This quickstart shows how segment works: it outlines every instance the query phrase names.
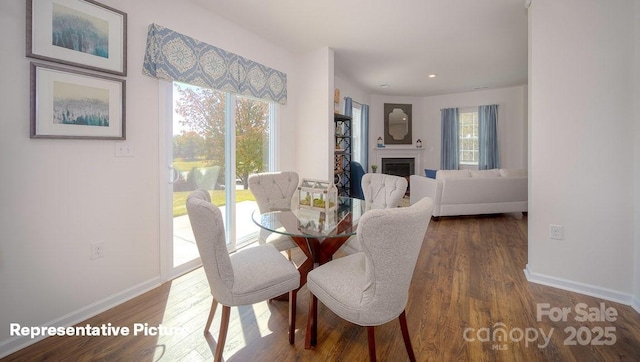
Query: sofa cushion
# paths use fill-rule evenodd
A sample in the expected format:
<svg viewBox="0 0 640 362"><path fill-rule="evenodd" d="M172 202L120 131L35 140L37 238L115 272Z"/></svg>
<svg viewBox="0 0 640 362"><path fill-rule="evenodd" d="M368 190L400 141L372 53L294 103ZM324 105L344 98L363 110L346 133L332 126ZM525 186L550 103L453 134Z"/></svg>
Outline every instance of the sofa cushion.
<svg viewBox="0 0 640 362"><path fill-rule="evenodd" d="M436 179L437 170L427 169L425 169L425 176L432 179Z"/></svg>
<svg viewBox="0 0 640 362"><path fill-rule="evenodd" d="M495 178L483 178L453 179L443 182L443 187L441 197L439 201L441 205L459 205L507 203L523 201L527 201L527 178L520 178L493 177Z"/></svg>
<svg viewBox="0 0 640 362"><path fill-rule="evenodd" d="M472 178L487 178L500 177L501 175L498 169L491 169L489 170L472 170L471 169L470 174Z"/></svg>
<svg viewBox="0 0 640 362"><path fill-rule="evenodd" d="M436 175L436 180L455 179L465 178L469 178L471 177L470 172L469 170L439 170Z"/></svg>
<svg viewBox="0 0 640 362"><path fill-rule="evenodd" d="M504 177L526 177L527 175L527 170L525 169L500 169L499 171L501 176Z"/></svg>

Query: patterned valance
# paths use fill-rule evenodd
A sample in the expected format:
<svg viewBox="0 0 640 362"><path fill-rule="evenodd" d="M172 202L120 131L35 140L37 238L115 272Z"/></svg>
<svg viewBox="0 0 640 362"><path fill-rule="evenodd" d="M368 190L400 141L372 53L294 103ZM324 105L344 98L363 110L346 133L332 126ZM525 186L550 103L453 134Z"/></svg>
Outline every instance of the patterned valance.
<svg viewBox="0 0 640 362"><path fill-rule="evenodd" d="M287 81L286 74L235 54L197 40L156 24L150 24L147 40L147 46L143 68L143 74L153 77L192 84L216 89L284 104L287 102Z"/></svg>

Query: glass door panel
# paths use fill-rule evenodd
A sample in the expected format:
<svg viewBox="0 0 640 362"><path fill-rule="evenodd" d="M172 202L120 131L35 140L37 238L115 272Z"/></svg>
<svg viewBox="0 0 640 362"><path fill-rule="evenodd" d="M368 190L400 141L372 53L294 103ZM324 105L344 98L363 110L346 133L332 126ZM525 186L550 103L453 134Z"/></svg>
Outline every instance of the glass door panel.
<svg viewBox="0 0 640 362"><path fill-rule="evenodd" d="M220 207L224 221L229 251L247 243L257 240L258 227L251 221L251 212L257 208L254 197L248 189L248 176L254 173L272 170L273 160L272 133L276 107L269 103L196 86L173 82L173 112L171 152L173 173L172 187L173 269L199 262L199 256L186 210L186 198L191 191L200 188L208 190L214 204Z"/></svg>

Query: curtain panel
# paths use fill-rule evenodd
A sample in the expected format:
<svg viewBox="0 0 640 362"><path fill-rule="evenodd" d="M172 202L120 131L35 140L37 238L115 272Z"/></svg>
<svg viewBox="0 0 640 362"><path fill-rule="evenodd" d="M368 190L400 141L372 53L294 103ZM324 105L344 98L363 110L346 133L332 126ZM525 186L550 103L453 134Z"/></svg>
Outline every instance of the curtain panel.
<svg viewBox="0 0 640 362"><path fill-rule="evenodd" d="M494 169L500 167L498 147L497 125L498 111L498 105L486 105L478 107L478 149L479 155L478 167L480 170L487 169Z"/></svg>
<svg viewBox="0 0 640 362"><path fill-rule="evenodd" d="M440 169L447 170L455 170L459 169L459 139L458 135L459 131L459 112L458 108L450 108L446 109L441 109L441 164Z"/></svg>
<svg viewBox="0 0 640 362"><path fill-rule="evenodd" d="M286 74L243 57L208 44L156 24L149 25L143 70L143 74L157 78L186 83L252 97L268 101L274 101L283 105L287 103L287 78Z"/></svg>
<svg viewBox="0 0 640 362"><path fill-rule="evenodd" d="M351 97L345 97L345 102L344 107L345 107L344 111L344 115L351 117L353 116L353 101Z"/></svg>

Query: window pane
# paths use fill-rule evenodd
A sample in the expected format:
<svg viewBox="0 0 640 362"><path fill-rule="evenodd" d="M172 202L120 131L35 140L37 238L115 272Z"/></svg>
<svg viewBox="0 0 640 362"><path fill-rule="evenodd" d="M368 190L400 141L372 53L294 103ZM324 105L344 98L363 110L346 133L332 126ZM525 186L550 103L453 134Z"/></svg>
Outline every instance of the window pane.
<svg viewBox="0 0 640 362"><path fill-rule="evenodd" d="M221 208L228 237L229 248L233 249L242 243L257 240L257 227L251 220L250 214L255 208L255 200L248 188L248 178L252 173L271 171L270 137L275 109L270 103L245 97L235 96L221 91L184 84L174 83L174 160L173 165L175 169L180 171L181 178L174 184L174 230L177 217L186 216L186 209L184 203L189 192L197 188L209 189L214 204Z"/></svg>
<svg viewBox="0 0 640 362"><path fill-rule="evenodd" d="M460 153L459 151L460 162L464 164L477 164L478 158L478 129L477 112L461 112L459 115L459 141Z"/></svg>
<svg viewBox="0 0 640 362"><path fill-rule="evenodd" d="M363 141L361 117L361 110L359 105L354 105L352 108L352 123L351 121L352 129L352 160L356 162L363 163L363 155L365 150L363 150ZM365 167L367 165L362 165Z"/></svg>
<svg viewBox="0 0 640 362"><path fill-rule="evenodd" d="M253 99L242 97L237 97L236 108L236 169L238 182L242 184L247 190L247 181L250 174L261 172L265 172L269 170L269 136L270 114L269 103Z"/></svg>

